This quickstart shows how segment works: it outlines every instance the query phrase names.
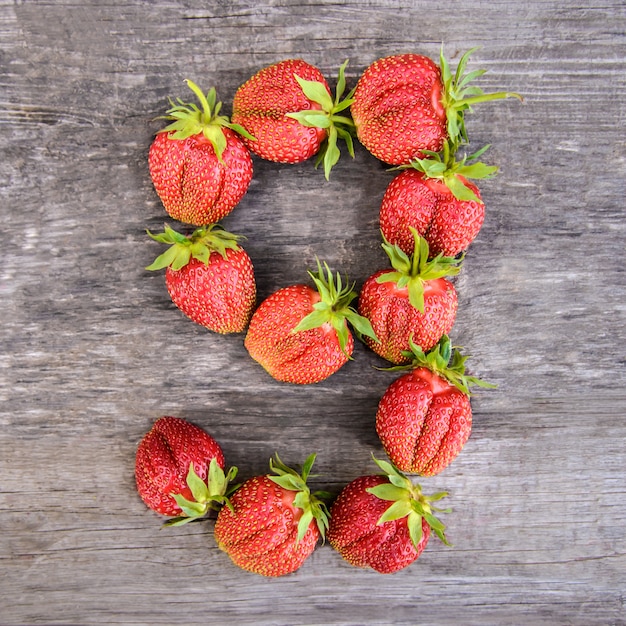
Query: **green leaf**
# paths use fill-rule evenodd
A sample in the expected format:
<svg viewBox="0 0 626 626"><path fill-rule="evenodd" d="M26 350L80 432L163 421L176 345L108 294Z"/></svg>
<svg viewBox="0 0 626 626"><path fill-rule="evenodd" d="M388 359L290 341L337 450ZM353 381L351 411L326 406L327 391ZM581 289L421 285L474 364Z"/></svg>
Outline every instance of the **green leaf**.
<svg viewBox="0 0 626 626"><path fill-rule="evenodd" d="M302 125L307 127L322 128L329 128L331 125L331 121L327 114L318 110L306 110L297 112L287 113L286 116L297 121Z"/></svg>
<svg viewBox="0 0 626 626"><path fill-rule="evenodd" d="M211 100L213 105L215 104L216 93L213 87L207 94L207 96L205 96L201 89L195 83L189 79L184 79L187 85L194 93L198 99L202 106L205 113L212 114L212 107L210 103Z"/></svg>
<svg viewBox="0 0 626 626"><path fill-rule="evenodd" d="M336 107L339 104L346 87L345 70L348 64L348 59L340 66L338 73L338 77L336 89L335 106L335 110L337 110Z"/></svg>
<svg viewBox="0 0 626 626"><path fill-rule="evenodd" d="M470 395L469 385L475 385L486 388L492 388L496 386L479 379L465 374L465 362L468 357L462 356L457 347L453 352L448 335L444 335L436 345L426 354L409 338L410 351L407 351L405 355L411 362L408 368L426 367L448 381L466 395Z"/></svg>
<svg viewBox="0 0 626 626"><path fill-rule="evenodd" d="M440 500L448 496L450 494L447 492L438 492L429 496L429 501L433 501L432 502Z"/></svg>
<svg viewBox="0 0 626 626"><path fill-rule="evenodd" d="M379 343L380 341L378 337L377 337L369 319L359 314L352 311L345 313L345 317L348 322L354 329L360 338L368 337Z"/></svg>
<svg viewBox="0 0 626 626"><path fill-rule="evenodd" d="M206 483L198 476L192 463L190 463L186 479L186 481L196 502L204 503L208 500L210 495Z"/></svg>
<svg viewBox="0 0 626 626"><path fill-rule="evenodd" d="M221 127L216 125L204 126L203 132L204 136L209 140L212 145L217 158L220 163L224 163L222 158L223 153L227 146L227 140Z"/></svg>
<svg viewBox="0 0 626 626"><path fill-rule="evenodd" d="M482 203L482 202L474 192L455 176L450 176L445 178L445 184L457 200L464 201L472 201Z"/></svg>
<svg viewBox="0 0 626 626"><path fill-rule="evenodd" d="M383 243L381 244L385 252L389 258L392 266L394 269L403 274L407 274L411 272L412 264L411 260L408 255L397 246L390 244L383 237Z"/></svg>
<svg viewBox="0 0 626 626"><path fill-rule="evenodd" d="M460 59L455 73L455 81L457 84L465 72L467 64L471 55L479 49L479 47L474 47L465 52Z"/></svg>
<svg viewBox="0 0 626 626"><path fill-rule="evenodd" d="M230 483L234 480L238 473L238 468L234 466L229 469L229 470L226 476L226 482Z"/></svg>
<svg viewBox="0 0 626 626"><path fill-rule="evenodd" d="M191 258L191 249L188 247L177 248L177 253L172 262L170 266L172 270L177 271L181 269L186 266L189 262Z"/></svg>
<svg viewBox="0 0 626 626"><path fill-rule="evenodd" d="M346 144L347 149L351 157L355 159L354 144L353 139L351 133L346 130L341 128L337 128L338 135Z"/></svg>
<svg viewBox="0 0 626 626"><path fill-rule="evenodd" d="M192 242L189 247L190 257L191 257L200 261L208 266L210 257L211 251L204 242ZM225 256L225 250L221 250L222 256Z"/></svg>
<svg viewBox="0 0 626 626"><path fill-rule="evenodd" d="M338 161L340 157L340 151L337 145L337 130L334 126L330 128L324 156L324 171L326 180L329 180L330 172L332 168Z"/></svg>
<svg viewBox="0 0 626 626"><path fill-rule="evenodd" d="M445 545L450 545L445 534L445 526L442 522L432 515L424 513L424 518L429 525L433 531Z"/></svg>
<svg viewBox="0 0 626 626"><path fill-rule="evenodd" d="M391 484L406 491L407 487L407 478L396 474L388 475L388 479Z"/></svg>
<svg viewBox="0 0 626 626"><path fill-rule="evenodd" d="M144 269L153 271L163 269L167 267L170 267L178 255L178 251L175 247L171 247L156 258L154 262Z"/></svg>
<svg viewBox="0 0 626 626"><path fill-rule="evenodd" d="M381 459L377 459L377 458L373 456L374 461L386 475L390 477L393 476L401 476L400 472L389 462Z"/></svg>
<svg viewBox="0 0 626 626"><path fill-rule="evenodd" d="M408 290L409 301L411 305L421 313L424 313L425 302L424 295L424 280L417 278L409 281Z"/></svg>
<svg viewBox="0 0 626 626"><path fill-rule="evenodd" d="M387 522L403 518L411 513L411 503L407 500L401 500L403 501L398 501L389 506L377 522L377 525L381 525Z"/></svg>
<svg viewBox="0 0 626 626"><path fill-rule="evenodd" d="M481 162L477 162L469 165L463 165L458 168L458 174L460 174L467 178L476 179L484 179L492 177L498 172L498 166L490 166Z"/></svg>
<svg viewBox="0 0 626 626"><path fill-rule="evenodd" d="M316 459L316 453L312 453L305 461L303 465L301 474L302 478L305 482L308 478L313 465Z"/></svg>
<svg viewBox="0 0 626 626"><path fill-rule="evenodd" d="M304 511L310 508L310 493L308 489L303 483L299 483L302 490L298 492L294 498L293 503L294 505Z"/></svg>
<svg viewBox="0 0 626 626"><path fill-rule="evenodd" d="M195 517L190 517L186 516L186 517L181 516L177 517L171 518L165 522L164 522L163 526L166 527L181 526L190 522L195 521L199 518Z"/></svg>
<svg viewBox="0 0 626 626"><path fill-rule="evenodd" d="M423 536L422 517L416 513L412 512L407 519L407 525L409 530L409 534L412 542L415 548L417 548Z"/></svg>
<svg viewBox="0 0 626 626"><path fill-rule="evenodd" d="M325 85L317 81L311 81L303 79L294 73L294 77L302 89L303 93L308 99L321 105L323 110L329 112L333 109L333 101Z"/></svg>
<svg viewBox="0 0 626 626"><path fill-rule="evenodd" d="M234 123L230 123L226 126L238 134L252 141L257 141L256 137L252 135L242 126L238 124Z"/></svg>
<svg viewBox="0 0 626 626"><path fill-rule="evenodd" d="M292 491L301 491L303 484L300 478L291 474L285 474L280 476L269 476L270 479L277 484L285 489Z"/></svg>
<svg viewBox="0 0 626 626"><path fill-rule="evenodd" d="M222 469L215 458L210 460L208 475L208 492L211 497L224 494L226 490L227 480L223 470Z"/></svg>
<svg viewBox="0 0 626 626"><path fill-rule="evenodd" d="M376 282L380 284L388 282L392 282L397 283L404 277L403 273L397 272L387 271L376 278Z"/></svg>
<svg viewBox="0 0 626 626"><path fill-rule="evenodd" d="M445 530L445 525L437 518L433 515L429 513L423 512L422 514L424 518L431 528L431 529L435 531L439 530L441 531Z"/></svg>
<svg viewBox="0 0 626 626"><path fill-rule="evenodd" d="M402 500L406 500L410 495L405 486L400 487L389 483L384 483L367 489L368 492L383 500L397 501Z"/></svg>
<svg viewBox="0 0 626 626"><path fill-rule="evenodd" d="M331 316L329 310L325 309L326 310L315 310L302 319L291 332L294 333L312 329L319 327L330 321Z"/></svg>
<svg viewBox="0 0 626 626"><path fill-rule="evenodd" d="M485 74L487 70L479 69L468 73L459 81L456 88L460 91L469 83Z"/></svg>
<svg viewBox="0 0 626 626"><path fill-rule="evenodd" d="M308 529L311 522L314 518L313 512L310 510L308 510L303 513L298 523L297 532L297 537L296 541L297 543L303 539Z"/></svg>
<svg viewBox="0 0 626 626"><path fill-rule="evenodd" d="M339 345L341 351L346 357L351 358L346 350L350 335L350 333L344 316L331 316L331 322L337 334Z"/></svg>
<svg viewBox="0 0 626 626"><path fill-rule="evenodd" d="M172 494L172 496L185 515L192 517L197 517L202 515L206 513L206 508L205 504L188 500L179 494Z"/></svg>

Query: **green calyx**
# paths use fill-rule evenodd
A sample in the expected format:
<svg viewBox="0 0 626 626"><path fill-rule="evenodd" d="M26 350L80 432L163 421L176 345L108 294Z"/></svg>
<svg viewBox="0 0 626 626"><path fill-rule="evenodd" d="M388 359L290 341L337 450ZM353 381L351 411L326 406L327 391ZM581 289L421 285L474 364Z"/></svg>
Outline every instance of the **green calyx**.
<svg viewBox="0 0 626 626"><path fill-rule="evenodd" d="M180 526L203 517L211 510L219 510L223 504L232 508L228 497L237 489L238 485L230 486L231 481L237 476L237 467L231 467L226 475L214 457L209 464L207 482L203 481L196 473L192 463L190 463L189 470L186 478L186 482L193 496L193 500L189 500L179 494L171 494L182 511L183 515L171 519L165 522L164 526Z"/></svg>
<svg viewBox="0 0 626 626"><path fill-rule="evenodd" d="M310 473L316 457L315 453L311 454L306 460L300 473L284 464L276 453L274 458L270 459L270 468L276 475L272 476L268 474L268 478L284 489L297 492L293 504L303 511L298 523L296 543L303 539L311 522L315 520L321 536L324 537L329 524L329 514L326 504L321 500L330 497L328 493L321 491L311 492L307 484Z"/></svg>
<svg viewBox="0 0 626 626"><path fill-rule="evenodd" d="M170 99L171 107L161 119L174 120L159 132L171 132L170 138L176 140L183 140L195 135L202 134L212 145L218 160L222 163L222 156L227 144L223 129L228 128L251 140L256 140L241 126L230 122L228 117L220 114L222 103L218 102L215 88L211 88L205 95L199 87L190 80L186 79L187 84L196 96L202 107L198 107L195 103L186 103L179 98L175 102Z"/></svg>
<svg viewBox="0 0 626 626"><path fill-rule="evenodd" d="M406 358L411 359L411 363L407 365L395 366L386 371L394 371L412 369L424 367L446 380L468 396L471 396L470 386L476 386L484 388L496 388L497 386L465 373L465 364L470 355L462 355L458 347L452 345L448 336L444 335L435 347L426 353L409 338L410 350L401 352Z"/></svg>
<svg viewBox="0 0 626 626"><path fill-rule="evenodd" d="M441 253L429 260L429 246L426 240L420 236L415 228L409 227L414 237L415 243L413 255L409 256L401 250L399 246L390 244L384 237L382 246L389 258L394 271L384 273L376 279L378 283L393 282L400 288L407 288L410 304L422 313L424 312L424 297L425 285L427 281L434 280L447 276L452 276L459 273L462 265L463 257L446 257Z"/></svg>
<svg viewBox="0 0 626 626"><path fill-rule="evenodd" d="M227 249L236 251L240 249L238 242L242 237L228 232L223 229L217 224L211 224L195 230L189 237L176 231L167 225L164 226L164 232L156 235L147 230L148 235L153 239L161 243L170 244L169 249L156 258L152 264L146 267L147 270L159 270L168 267L174 270L179 270L188 264L191 259L197 259L208 265L211 252L218 252L223 258L227 258Z"/></svg>
<svg viewBox="0 0 626 626"><path fill-rule="evenodd" d="M354 123L350 117L338 114L349 108L353 102L354 88L342 99L346 88L345 71L348 63L347 59L339 68L336 90L334 99L329 95L325 85L317 81L310 81L303 79L297 75L294 76L306 97L311 101L320 105L322 110L314 109L288 113L287 117L293 118L301 124L308 127L322 128L327 130L327 137L319 152L315 163L316 167L323 162L325 177L328 181L332 167L339 161L340 151L337 140L342 139L346 144L349 153L354 159L354 146L352 136Z"/></svg>
<svg viewBox="0 0 626 626"><path fill-rule="evenodd" d="M359 338L366 336L378 341L371 324L368 319L358 314L351 304L358 294L354 289L354 284L344 286L339 272L334 276L328 265L324 263L325 273L319 260L317 258L318 272L308 272L315 284L322 300L313 305L314 311L304 317L292 331L293 333L320 327L329 322L336 331L341 351L349 358L351 358L346 351L349 335L348 323L352 326Z"/></svg>
<svg viewBox="0 0 626 626"><path fill-rule="evenodd" d="M442 103L447 113L447 128L449 139L454 143L467 142L467 135L464 117L466 111L471 111L472 106L479 103L514 97L523 102L523 97L519 94L512 92L485 93L478 87L469 84L473 81L487 72L481 69L465 73L466 68L469 58L478 48L473 48L466 52L460 59L454 74L452 73L448 63L444 56L442 47L440 55L440 66L444 88Z"/></svg>
<svg viewBox="0 0 626 626"><path fill-rule="evenodd" d="M413 483L409 478L390 463L373 458L390 482L366 489L366 491L380 499L392 502L377 522L379 526L390 521L407 518L407 524L412 542L416 549L423 536L422 520L425 520L432 530L444 544L450 545L445 535L445 525L435 516L436 512L450 513L450 509L442 509L434 507L432 503L442 499L447 496L448 492L440 492L427 496L423 494L420 485Z"/></svg>
<svg viewBox="0 0 626 626"><path fill-rule="evenodd" d="M447 141L441 153L430 151L424 151L425 158L416 158L407 165L400 166L394 169L403 169L412 168L423 173L425 177L439 180L449 189L456 199L463 201L474 201L483 203L478 197L463 181L461 177L468 179L486 179L495 176L498 170L498 166L490 166L476 160L491 146L485 146L471 155L464 155L460 161L455 160L455 154L458 147Z"/></svg>

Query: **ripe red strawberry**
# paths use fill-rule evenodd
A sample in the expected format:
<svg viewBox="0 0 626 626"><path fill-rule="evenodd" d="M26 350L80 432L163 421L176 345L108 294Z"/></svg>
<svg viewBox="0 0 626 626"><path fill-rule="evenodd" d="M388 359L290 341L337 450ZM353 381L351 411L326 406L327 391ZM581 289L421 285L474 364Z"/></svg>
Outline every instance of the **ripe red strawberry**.
<svg viewBox="0 0 626 626"><path fill-rule="evenodd" d="M359 313L369 320L378 340L364 337L365 343L376 353L395 364L408 363L408 357L403 353L410 348L409 338L426 351L436 344L442 336L450 331L455 321L458 302L454 285L443 276L457 275L461 268L462 258L444 257L439 255L430 261L428 243L413 230L414 238L414 253L410 258L397 246L393 246L385 242L383 246L391 261L392 269L378 271L366 280L360 293L358 309Z"/></svg>
<svg viewBox="0 0 626 626"><path fill-rule="evenodd" d="M148 159L150 174L156 191L169 215L176 220L199 226L219 221L232 211L246 193L252 178L253 171L250 153L241 138L252 139L243 128L229 122L227 117L220 115L221 103L216 101L216 89L212 89L205 95L193 82L186 80L188 85L198 97L201 107L178 100L178 104L173 103L164 118L174 121L158 133L150 148Z"/></svg>
<svg viewBox="0 0 626 626"><path fill-rule="evenodd" d="M328 514L325 506L319 498L325 495L320 492L312 493L306 483L315 458L315 454L308 457L300 474L284 465L277 455L270 462L270 468L276 475L256 476L244 482L231 496L229 506L221 508L215 526L215 537L219 547L227 553L235 564L245 570L266 576L276 577L291 573L298 569L314 550L319 539L324 536L328 525Z"/></svg>
<svg viewBox="0 0 626 626"><path fill-rule="evenodd" d="M426 354L412 342L409 356L412 360L410 365L411 371L398 378L390 385L380 401L376 417L376 429L385 451L396 467L405 472L431 476L444 470L458 455L470 436L472 424L469 386L494 387L479 379L465 374L465 358L457 349L453 350L448 337L444 336L437 346Z"/></svg>
<svg viewBox="0 0 626 626"><path fill-rule="evenodd" d="M439 68L430 58L417 54L401 54L378 59L364 71L357 83L351 107L351 111L359 141L377 158L389 164L406 164L426 151L441 152L446 140L456 143L467 140L464 118L465 111L479 102L510 97L522 98L517 94L506 92L485 94L479 88L467 85L471 80L485 73L482 69L464 75L466 65L472 49L460 59L456 72L452 74L442 53Z"/></svg>
<svg viewBox="0 0 626 626"><path fill-rule="evenodd" d="M477 158L486 148L458 162L454 160L454 149L445 143L443 156L433 153L424 159L416 159L391 181L384 194L380 209L380 225L382 233L389 243L397 245L408 255L414 248L414 239L410 227L414 228L428 242L431 255L455 256L467 248L479 232L484 220L485 208L478 188L467 179L488 178L495 174L497 167L477 162L468 165L468 160Z"/></svg>
<svg viewBox="0 0 626 626"><path fill-rule="evenodd" d="M318 273L309 272L318 290L302 284L282 288L264 300L253 314L244 343L252 358L261 364L270 375L279 381L303 384L319 382L333 374L349 360L354 346L354 341L348 327L349 322L359 334L376 341L369 322L361 316L349 305L357 295L350 286L343 287L340 273L334 276L326 263L326 275L318 260Z"/></svg>
<svg viewBox="0 0 626 626"><path fill-rule="evenodd" d="M263 159L283 163L298 163L318 154L317 164L323 161L326 178L341 155L336 143L340 137L346 142L350 154L354 156L352 138L350 134L353 124L352 119L338 114L351 105L351 93L341 101L345 88L345 63L340 67L335 98L332 97L326 80L320 70L300 59L288 59L261 69L237 90L233 102L232 120L246 129L256 140L244 139L248 148Z"/></svg>
<svg viewBox="0 0 626 626"><path fill-rule="evenodd" d="M149 236L160 242L171 244L170 248L145 269L154 270L166 268L166 287L175 305L193 321L217 333L242 333L248 325L256 299L256 286L252 262L246 252L238 244L238 237L213 224L195 230L189 238L166 226L163 234Z"/></svg>
<svg viewBox="0 0 626 626"><path fill-rule="evenodd" d="M439 493L428 496L423 495L420 486L413 483L389 463L374 459L385 474L362 476L349 483L338 496L330 509L330 521L327 537L330 544L346 561L357 567L369 567L381 573L393 573L410 565L421 555L429 539L431 530L448 546L444 532L446 527L432 513L438 510L431 503L445 497L447 493Z"/></svg>
<svg viewBox="0 0 626 626"><path fill-rule="evenodd" d="M236 474L236 468L232 468L225 477L223 470L225 462L223 453L218 443L201 428L181 418L166 416L158 419L139 444L136 455L135 473L137 489L146 506L163 515L178 516L170 524L180 524L199 518L225 501L228 483Z"/></svg>

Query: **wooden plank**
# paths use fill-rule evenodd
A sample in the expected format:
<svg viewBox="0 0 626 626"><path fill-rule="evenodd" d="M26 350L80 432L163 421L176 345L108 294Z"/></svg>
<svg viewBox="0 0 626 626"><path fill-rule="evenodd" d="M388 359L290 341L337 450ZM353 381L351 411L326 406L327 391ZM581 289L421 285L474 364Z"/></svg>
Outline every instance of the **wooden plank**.
<svg viewBox="0 0 626 626"><path fill-rule="evenodd" d="M2 203L0 434L0 623L5 624L419 624L625 624L626 521L624 427L624 200L626 173L624 130L626 9L622 3L473 1L465 3L392 2L181 2L53 2L0 2L0 196ZM493 144L485 159L501 167L497 177L480 185L488 215L456 281L460 304L452 339L472 353L473 372L499 385L474 396L474 431L463 453L441 475L421 481L428 491L448 490L452 512L444 517L453 548L432 540L418 563L390 577L354 569L323 544L295 575L271 581L239 570L214 546L212 520L166 531L135 493L133 470L135 446L159 414L181 415L210 430L244 478L265 471L272 452L295 464L316 450L316 486L335 493L359 474L374 472L370 454L383 455L372 423L378 401L396 374L376 370L383 362L358 343L354 361L318 386L298 387L276 383L246 354L242 335L219 337L191 324L170 304L161 275L144 271L160 248L144 234L167 219L146 172L147 150L169 96L185 95L184 77L217 88L228 112L235 89L263 65L298 55L317 65L331 81L346 57L350 86L376 57L411 50L437 57L442 41L450 57L478 45L470 68L486 67L482 88L519 90L527 101L486 104L467 118L473 145ZM255 176L248 194L223 225L248 237L245 247L254 261L260 299L286 284L304 281L317 255L360 285L385 263L377 224L379 200L393 175L358 145L354 162L345 155L327 183L310 162L286 167L254 159Z"/></svg>

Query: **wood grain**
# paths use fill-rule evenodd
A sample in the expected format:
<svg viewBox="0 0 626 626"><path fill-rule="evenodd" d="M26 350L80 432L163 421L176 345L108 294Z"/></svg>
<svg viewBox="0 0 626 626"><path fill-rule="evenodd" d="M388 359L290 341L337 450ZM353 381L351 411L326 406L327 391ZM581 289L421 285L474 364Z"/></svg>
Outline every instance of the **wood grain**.
<svg viewBox="0 0 626 626"><path fill-rule="evenodd" d="M183 0L85 2L0 0L0 197L2 204L0 435L0 624L407 624L626 624L626 563L624 261L626 7L620 2L473 0L465 3L386 0L335 2ZM135 494L133 471L135 446L159 414L183 416L210 430L243 477L264 472L274 450L292 464L316 450L317 486L335 493L356 476L374 471L371 454L383 454L372 423L377 403L395 374L374 369L383 363L359 343L354 360L325 382L305 388L278 384L247 356L241 335L218 337L187 321L166 296L162 274L144 271L160 248L144 234L167 219L147 173L147 150L169 96L185 95L184 77L217 90L227 109L238 86L264 65L297 55L318 66L333 84L339 65L347 58L349 85L378 57L410 50L437 57L442 42L450 59L477 45L470 68L486 67L480 87L521 91L526 100L484 104L467 118L473 145L493 144L485 159L501 167L497 177L481 186L488 216L456 282L461 303L452 339L472 354L472 370L499 386L473 397L475 431L463 452L442 475L422 481L428 491L448 490L452 512L445 516L452 548L433 540L417 563L391 577L353 568L323 544L296 574L272 581L236 569L212 541L212 520L166 531ZM376 221L380 199L393 174L357 145L355 160L344 155L327 183L311 163L283 167L256 159L252 188L223 225L247 237L246 248L255 265L260 299L282 286L304 280L317 255L360 285L385 263Z"/></svg>

